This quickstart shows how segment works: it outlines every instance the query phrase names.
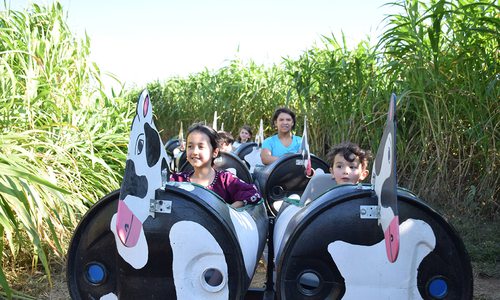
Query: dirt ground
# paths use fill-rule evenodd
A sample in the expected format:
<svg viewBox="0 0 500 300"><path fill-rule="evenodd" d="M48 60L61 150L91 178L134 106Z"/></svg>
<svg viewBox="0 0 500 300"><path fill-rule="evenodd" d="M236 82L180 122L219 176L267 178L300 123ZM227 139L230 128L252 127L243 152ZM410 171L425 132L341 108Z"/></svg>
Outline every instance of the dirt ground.
<svg viewBox="0 0 500 300"><path fill-rule="evenodd" d="M474 277L474 284L473 293L474 293L473 300L500 300L500 278L490 278L479 276ZM261 262L258 267L251 284L251 287L258 288L265 287L266 276L265 267L263 263Z"/></svg>
<svg viewBox="0 0 500 300"><path fill-rule="evenodd" d="M479 277L474 279L474 299L493 300L500 300L500 279L496 278L483 278Z"/></svg>
<svg viewBox="0 0 500 300"><path fill-rule="evenodd" d="M474 277L474 300L500 300L500 278L489 278L478 276ZM40 295L40 299L55 300L65 300L70 299L67 287L67 284L64 272L63 274L58 274L54 276L54 286L49 292L44 295ZM265 268L263 263L260 263L251 284L251 287L256 288L262 288L265 286L266 276Z"/></svg>

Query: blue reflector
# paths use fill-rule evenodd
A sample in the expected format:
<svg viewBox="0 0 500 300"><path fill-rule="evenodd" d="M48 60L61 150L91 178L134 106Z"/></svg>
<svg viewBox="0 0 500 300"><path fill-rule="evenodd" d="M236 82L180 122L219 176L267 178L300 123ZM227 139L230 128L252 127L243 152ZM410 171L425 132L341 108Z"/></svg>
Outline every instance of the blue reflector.
<svg viewBox="0 0 500 300"><path fill-rule="evenodd" d="M88 265L87 264L86 276L89 282L93 284L99 284L103 282L106 276L106 272L104 268L105 267L100 264L96 263L92 263Z"/></svg>
<svg viewBox="0 0 500 300"><path fill-rule="evenodd" d="M435 278L430 281L430 282L428 286L428 291L431 296L437 299L442 299L447 295L448 289L448 285L446 281L442 278Z"/></svg>

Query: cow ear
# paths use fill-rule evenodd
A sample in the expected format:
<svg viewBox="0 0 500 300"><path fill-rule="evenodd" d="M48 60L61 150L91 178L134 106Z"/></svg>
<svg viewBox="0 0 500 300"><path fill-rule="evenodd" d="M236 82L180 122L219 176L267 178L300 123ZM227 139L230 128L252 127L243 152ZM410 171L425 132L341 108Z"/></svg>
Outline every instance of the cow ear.
<svg viewBox="0 0 500 300"><path fill-rule="evenodd" d="M146 88L140 95L138 100L137 107L137 116L143 121L150 122L152 119L152 106L150 100L149 94Z"/></svg>

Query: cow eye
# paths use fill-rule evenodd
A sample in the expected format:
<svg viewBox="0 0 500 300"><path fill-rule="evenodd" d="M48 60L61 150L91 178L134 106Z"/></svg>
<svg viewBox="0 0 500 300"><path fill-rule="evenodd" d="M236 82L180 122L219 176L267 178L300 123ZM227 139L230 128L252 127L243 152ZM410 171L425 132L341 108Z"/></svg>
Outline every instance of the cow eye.
<svg viewBox="0 0 500 300"><path fill-rule="evenodd" d="M135 149L136 155L140 155L142 152L144 148L144 134L140 134L137 139L136 141L136 145Z"/></svg>

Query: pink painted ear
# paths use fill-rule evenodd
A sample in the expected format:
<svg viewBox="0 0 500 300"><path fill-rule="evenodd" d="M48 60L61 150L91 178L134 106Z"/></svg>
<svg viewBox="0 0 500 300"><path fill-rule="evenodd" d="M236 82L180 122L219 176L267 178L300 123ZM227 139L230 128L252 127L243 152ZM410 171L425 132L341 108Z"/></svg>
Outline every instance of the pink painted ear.
<svg viewBox="0 0 500 300"><path fill-rule="evenodd" d="M140 234L142 228L142 224L128 207L123 200L119 200L118 207L116 226L116 230L119 238L123 245L127 247L133 247L137 244Z"/></svg>
<svg viewBox="0 0 500 300"><path fill-rule="evenodd" d="M147 117L145 116L147 115L150 102L149 99L149 95L147 95L144 101L143 108L143 117Z"/></svg>

